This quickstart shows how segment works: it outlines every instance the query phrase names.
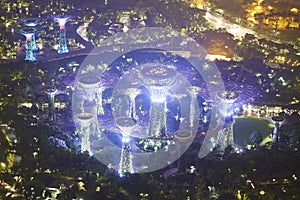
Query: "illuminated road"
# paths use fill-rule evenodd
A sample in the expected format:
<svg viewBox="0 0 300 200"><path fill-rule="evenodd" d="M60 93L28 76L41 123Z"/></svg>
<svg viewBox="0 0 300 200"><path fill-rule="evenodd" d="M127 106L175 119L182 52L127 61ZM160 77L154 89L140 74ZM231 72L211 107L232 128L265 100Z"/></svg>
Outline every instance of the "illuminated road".
<svg viewBox="0 0 300 200"><path fill-rule="evenodd" d="M209 23L213 25L215 29L223 28L227 30L227 32L232 33L230 34L234 35L235 39L242 39L247 33L250 34L256 35L254 31L250 30L251 29L244 28L236 24L230 22L226 20L220 16L217 16L208 11L207 11L205 16L204 17Z"/></svg>
<svg viewBox="0 0 300 200"><path fill-rule="evenodd" d="M94 20L92 19L88 21L79 26L76 30L76 33L83 39L87 42L89 42L87 36L87 28L89 24Z"/></svg>

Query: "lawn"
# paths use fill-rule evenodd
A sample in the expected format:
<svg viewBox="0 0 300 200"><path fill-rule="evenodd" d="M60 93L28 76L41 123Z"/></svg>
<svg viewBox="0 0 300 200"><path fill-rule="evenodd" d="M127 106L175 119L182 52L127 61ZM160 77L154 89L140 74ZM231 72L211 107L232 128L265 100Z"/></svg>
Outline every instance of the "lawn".
<svg viewBox="0 0 300 200"><path fill-rule="evenodd" d="M273 125L265 119L254 117L238 117L236 118L235 119L235 123L233 129L235 139L235 143L242 146L247 145L249 142L249 138L250 134L254 131L256 131L260 132L263 138L263 141L272 133L273 129Z"/></svg>

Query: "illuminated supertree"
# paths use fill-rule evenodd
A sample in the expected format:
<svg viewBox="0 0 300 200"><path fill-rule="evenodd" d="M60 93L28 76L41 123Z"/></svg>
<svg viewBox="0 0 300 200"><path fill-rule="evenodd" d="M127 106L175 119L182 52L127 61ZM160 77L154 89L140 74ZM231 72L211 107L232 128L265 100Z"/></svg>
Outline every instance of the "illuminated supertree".
<svg viewBox="0 0 300 200"><path fill-rule="evenodd" d="M134 173L133 167L132 164L132 157L130 143L130 137L126 136L123 135L122 142L122 148L120 161L119 168L118 172L120 177L125 176L123 175Z"/></svg>
<svg viewBox="0 0 300 200"><path fill-rule="evenodd" d="M96 98L97 110L97 114L100 115L104 115L103 100L102 96L103 92L106 88L102 86L101 86L97 88L96 91Z"/></svg>
<svg viewBox="0 0 300 200"><path fill-rule="evenodd" d="M21 28L19 31L20 33L26 37L26 53L25 60L30 61L35 61L36 59L36 58L33 52L33 48L32 37L35 33L36 31L36 29L32 27L24 27L26 28Z"/></svg>
<svg viewBox="0 0 300 200"><path fill-rule="evenodd" d="M133 120L133 119L126 117L122 118L120 118L116 120L116 123L121 130L122 136L122 146L121 155L118 172L120 176L121 177L127 174L134 173L132 159L131 146L130 144L131 140L130 136L136 124Z"/></svg>
<svg viewBox="0 0 300 200"><path fill-rule="evenodd" d="M69 17L64 15L56 15L54 19L59 25L60 26L59 41L58 53L61 54L68 53L69 51L67 46L66 33L65 26L68 21L69 21Z"/></svg>
<svg viewBox="0 0 300 200"><path fill-rule="evenodd" d="M274 124L274 126L272 138L272 142L274 143L278 143L279 141L280 136L279 134L279 130L280 126L284 120L284 118L280 116L274 116L271 118Z"/></svg>
<svg viewBox="0 0 300 200"><path fill-rule="evenodd" d="M90 134L94 131L94 123L96 120L96 118L94 114L92 113L88 113L82 112L84 113L77 114L75 117L76 122L80 123L79 124L79 135L81 139L81 151L84 152L86 151L90 153L91 155L90 144Z"/></svg>
<svg viewBox="0 0 300 200"><path fill-rule="evenodd" d="M127 88L125 92L125 94L129 96L130 98L130 104L129 113L129 117L135 120L139 119L138 118L137 114L136 113L136 107L135 102L136 104L135 99L138 94L139 94L140 90L137 88L131 87L133 88Z"/></svg>
<svg viewBox="0 0 300 200"><path fill-rule="evenodd" d="M102 100L102 93L100 85L100 78L97 77L92 75L84 75L80 77L79 77L78 81L79 87L83 89L84 91L84 99L87 100L91 102L95 102L96 98L96 93L99 97L101 94L101 98ZM99 91L100 89L101 93L99 93Z"/></svg>
<svg viewBox="0 0 300 200"><path fill-rule="evenodd" d="M150 116L150 124L148 134L148 139L143 139L138 142L138 145L144 150L152 150L156 151L165 145L166 141L163 139L167 137L166 120L167 104L166 99L169 88L175 83L176 79L176 71L170 67L163 65L147 65L141 70L140 74L141 78L144 82L149 90L151 95Z"/></svg>
<svg viewBox="0 0 300 200"><path fill-rule="evenodd" d="M49 94L48 95L49 102L48 109L49 109L48 112L48 117L49 121L55 121L54 105L54 101L55 95L56 94L58 90L55 88L47 88L49 89L45 89L45 93Z"/></svg>
<svg viewBox="0 0 300 200"><path fill-rule="evenodd" d="M224 152L225 148L229 146L233 147L234 149L234 141L233 128L234 120L233 116L234 112L233 104L237 99L239 95L237 93L228 91L225 91L221 93L216 94L220 102L219 109L219 111L225 122L224 121L223 129L218 132L217 144L219 148L220 152Z"/></svg>
<svg viewBox="0 0 300 200"><path fill-rule="evenodd" d="M199 115L197 111L197 105L196 107L197 103L198 105L197 96L201 90L201 88L197 86L191 86L187 88L188 93L189 92L191 96L190 111L189 110L190 116L190 127L192 127L198 124L194 124L199 121Z"/></svg>
<svg viewBox="0 0 300 200"><path fill-rule="evenodd" d="M22 24L28 27L35 27L42 21L38 18L23 18L25 19L21 19L20 22ZM37 48L36 43L35 34L33 34L31 38L32 48L33 52L34 51L38 50L38 46Z"/></svg>

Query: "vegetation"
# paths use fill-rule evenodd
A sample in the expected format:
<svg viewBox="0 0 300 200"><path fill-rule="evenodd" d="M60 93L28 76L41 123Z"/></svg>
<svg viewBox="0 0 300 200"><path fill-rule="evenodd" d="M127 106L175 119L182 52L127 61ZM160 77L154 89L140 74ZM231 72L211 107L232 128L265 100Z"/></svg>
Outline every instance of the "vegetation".
<svg viewBox="0 0 300 200"><path fill-rule="evenodd" d="M34 199L50 197L50 188L56 188L61 192L56 198L69 200L74 198L95 199L205 199L213 198L228 199L300 199L299 180L299 143L300 139L299 116L296 112L286 117L286 121L281 127L281 143L259 148L239 154L231 153L232 149L228 148L222 157L215 150L203 159L198 159L198 153L201 143L197 140L181 158L167 167L152 173L140 174L133 174L120 178L117 174L86 153L77 153L72 130L68 134L58 126L47 121L47 110L44 106L48 101L42 89L55 85L65 92L67 84L72 86L77 68L67 69L61 61L29 63L16 60L0 66L0 121L3 126L11 128L12 134L3 128L0 133L0 199L13 199L17 196L21 199ZM300 98L299 90L300 86L299 70L290 68L300 58L296 56L297 44L288 45L275 43L262 38L258 39L253 35L246 35L244 39L238 41L225 30L210 30L209 26L202 16L204 12L190 7L182 1L134 1L110 0L108 7L102 2L73 0L72 6L80 7L88 17L94 16L94 20L88 28L89 39L97 45L101 39L109 36L108 29L113 23L118 23L123 14L129 14L132 21L144 18L146 26L156 26L169 28L188 33L212 52L221 52L225 55L240 58L240 62L234 61L217 61L216 64L221 72L224 82L251 83L257 93L261 92L260 103L271 104L287 104ZM26 6L32 10L40 10L48 4L40 0L35 1L39 6L35 7L31 1L27 0L17 9L26 14ZM274 68L268 66L263 62L274 61L277 54L287 57L286 61ZM6 22L6 18L14 19L19 17L20 12L6 12L6 8L1 7L1 13L6 13L6 17L0 17L2 23ZM172 168L178 168L178 172L165 178L162 174ZM70 107L58 113L69 120ZM8 41L1 31L0 40L9 47ZM226 6L231 5L220 0L214 3L219 6ZM65 142L63 146L48 138L56 138ZM66 93L61 98L70 102L70 94ZM10 155L14 155L14 166L10 165L13 157ZM268 134L262 128L260 132L264 135ZM272 1L264 1L268 6ZM0 53L7 51L0 48ZM191 166L196 169L192 173ZM64 72L59 71L62 67ZM231 7L227 9L238 9Z"/></svg>

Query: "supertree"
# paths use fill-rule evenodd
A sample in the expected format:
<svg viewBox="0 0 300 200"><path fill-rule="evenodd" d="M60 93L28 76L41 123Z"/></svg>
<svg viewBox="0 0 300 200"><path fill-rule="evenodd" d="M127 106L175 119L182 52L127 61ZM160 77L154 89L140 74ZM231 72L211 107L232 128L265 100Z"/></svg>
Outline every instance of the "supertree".
<svg viewBox="0 0 300 200"><path fill-rule="evenodd" d="M20 23L28 27L37 27L41 22L42 21L38 18L24 18L20 20ZM31 38L32 48L33 52L34 51L38 50L38 48L36 44L36 38L34 33Z"/></svg>
<svg viewBox="0 0 300 200"><path fill-rule="evenodd" d="M130 136L132 132L136 125L136 123L131 118L127 117L123 117L116 120L116 123L118 127L119 127L122 134L122 146L121 155L120 159L119 168L118 172L121 177L127 174L134 173L132 159L133 158L131 150L131 138Z"/></svg>
<svg viewBox="0 0 300 200"><path fill-rule="evenodd" d="M163 139L167 137L166 121L167 115L166 116L167 108L167 100L166 100L168 93L169 88L175 83L176 79L177 72L169 66L163 65L158 64L156 65L145 65L139 74L144 83L149 91L151 96L150 113L150 124L148 132L148 139L142 139L137 143L142 149L147 150L152 150L156 151L162 147L166 141Z"/></svg>
<svg viewBox="0 0 300 200"><path fill-rule="evenodd" d="M226 147L230 146L234 149L234 138L233 131L234 117L233 119L234 109L233 105L236 100L237 100L239 96L237 93L230 91L225 91L221 93L216 94L218 99L219 99L220 103L219 107L219 111L221 115L224 119L224 123L223 127L218 133L217 143L220 152L224 152Z"/></svg>
<svg viewBox="0 0 300 200"><path fill-rule="evenodd" d="M91 155L90 144L90 135L94 130L94 124L96 121L96 116L92 113L83 112L74 116L76 121L79 125L79 130L78 130L80 138L81 138L81 151L84 152L86 151L90 153Z"/></svg>
<svg viewBox="0 0 300 200"><path fill-rule="evenodd" d="M66 36L66 32L65 27L66 23L68 22L70 18L68 16L60 14L55 16L54 19L59 25L60 29L59 38L59 42L58 53L61 54L67 53L69 52L67 44Z"/></svg>
<svg viewBox="0 0 300 200"><path fill-rule="evenodd" d="M273 143L278 143L279 141L280 136L279 134L279 130L280 126L284 120L284 118L280 116L274 116L272 117L271 118L272 122L274 123L274 127L273 131L272 140Z"/></svg>
<svg viewBox="0 0 300 200"><path fill-rule="evenodd" d="M54 102L55 94L59 91L55 88L49 88L45 89L45 92L48 96L49 105L48 107L49 111L48 109L48 115L49 121L55 121L54 105Z"/></svg>
<svg viewBox="0 0 300 200"><path fill-rule="evenodd" d="M135 120L139 119L138 118L137 114L136 113L136 107L135 103L136 105L135 99L138 94L139 94L140 90L138 88L132 87L131 88L127 88L125 92L125 94L129 96L130 98L130 104L129 113L129 117Z"/></svg>
<svg viewBox="0 0 300 200"><path fill-rule="evenodd" d="M187 88L187 90L190 94L191 95L190 112L189 110L190 116L190 126L192 127L197 124L194 124L196 119L196 121L197 123L199 119L199 115L197 111L198 106L197 108L198 101L197 100L197 96L201 90L202 89L198 86L191 86Z"/></svg>
<svg viewBox="0 0 300 200"><path fill-rule="evenodd" d="M35 34L36 30L35 28L31 27L24 27L26 28L21 28L19 31L20 33L26 37L26 53L25 60L28 61L36 61L36 58L33 52L33 47L32 36Z"/></svg>

